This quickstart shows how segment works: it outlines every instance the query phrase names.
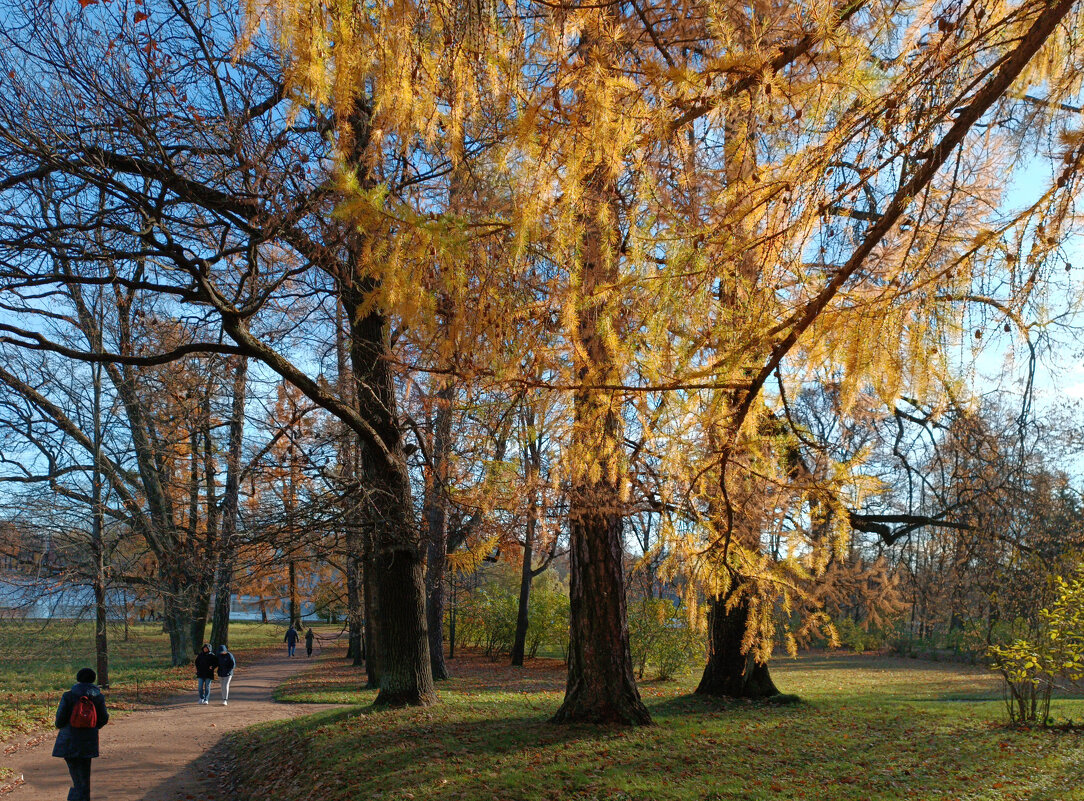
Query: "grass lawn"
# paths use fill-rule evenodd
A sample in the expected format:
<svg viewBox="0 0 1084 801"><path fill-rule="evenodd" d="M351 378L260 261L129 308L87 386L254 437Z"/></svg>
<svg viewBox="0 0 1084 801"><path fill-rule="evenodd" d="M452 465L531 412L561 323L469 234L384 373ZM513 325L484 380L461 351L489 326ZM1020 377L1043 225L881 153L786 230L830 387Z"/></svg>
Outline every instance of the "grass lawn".
<svg viewBox="0 0 1084 801"><path fill-rule="evenodd" d="M707 700L689 695L699 676L640 685L656 724L647 728L559 727L546 722L563 698L563 664L539 659L521 671L471 655L449 662L455 678L440 684L441 704L432 708L377 711L367 707L375 693L359 689L364 676L338 661L328 661L315 672L297 677L279 690L281 700L337 702L356 706L250 729L233 737L238 800L277 798L281 801L359 799L607 799L611 801L813 799L817 801L900 799L1028 799L1032 801L1084 801L1084 733L1018 731L1004 727L999 678L978 668L872 656L818 654L775 663L774 675L782 691L801 694L801 704L779 707ZM1052 713L1061 718L1084 719L1084 699L1056 700Z"/></svg>
<svg viewBox="0 0 1084 801"><path fill-rule="evenodd" d="M93 626L90 622L0 620L0 742L17 733L52 727L60 695L74 683L74 675L80 667L95 667ZM110 710L123 710L161 701L180 692L194 689L193 667L171 667L168 637L157 623L130 626L128 641L124 640L123 628L110 629L109 637L111 686L105 693ZM230 646L240 661L256 657L260 652L281 644L284 628L269 624L230 623Z"/></svg>

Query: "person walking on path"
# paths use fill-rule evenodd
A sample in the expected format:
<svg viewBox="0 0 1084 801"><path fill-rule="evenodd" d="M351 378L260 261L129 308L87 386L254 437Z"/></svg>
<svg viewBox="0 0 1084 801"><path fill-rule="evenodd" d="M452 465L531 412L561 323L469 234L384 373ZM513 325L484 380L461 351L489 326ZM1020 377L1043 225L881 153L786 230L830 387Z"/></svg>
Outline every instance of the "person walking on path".
<svg viewBox="0 0 1084 801"><path fill-rule="evenodd" d="M228 705L229 687L233 672L236 666L236 660L230 652L225 644L220 644L218 650L217 657L217 671L220 684L222 704L223 706Z"/></svg>
<svg viewBox="0 0 1084 801"><path fill-rule="evenodd" d="M214 678L214 671L218 664L217 658L211 653L210 645L205 643L202 647L201 652L195 659L196 676L198 685L199 704L208 704L211 687L211 683Z"/></svg>
<svg viewBox="0 0 1084 801"><path fill-rule="evenodd" d="M298 634L292 623L285 634L284 641L288 647L288 656L293 658L298 638Z"/></svg>
<svg viewBox="0 0 1084 801"><path fill-rule="evenodd" d="M307 657L311 657L313 649L314 635L313 629L310 627L306 632L305 636L306 652Z"/></svg>
<svg viewBox="0 0 1084 801"><path fill-rule="evenodd" d="M91 759L99 757L99 738L98 731L108 723L109 717L100 688L95 684L96 674L93 669L83 668L76 674L76 684L62 695L54 723L59 732L51 756L65 759L73 785L67 796L68 801L90 801Z"/></svg>

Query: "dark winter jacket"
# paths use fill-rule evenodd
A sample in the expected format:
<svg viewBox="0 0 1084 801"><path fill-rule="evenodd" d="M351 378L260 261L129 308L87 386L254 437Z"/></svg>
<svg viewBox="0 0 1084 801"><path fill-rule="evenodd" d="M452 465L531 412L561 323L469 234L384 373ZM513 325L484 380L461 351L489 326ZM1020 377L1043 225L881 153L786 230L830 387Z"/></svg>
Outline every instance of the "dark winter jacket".
<svg viewBox="0 0 1084 801"><path fill-rule="evenodd" d="M200 678L209 679L214 678L214 671L218 664L217 658L209 652L201 652L195 659L196 678Z"/></svg>
<svg viewBox="0 0 1084 801"><path fill-rule="evenodd" d="M284 638L284 642L291 646L296 645L298 639L298 635L296 631L292 626L287 631Z"/></svg>
<svg viewBox="0 0 1084 801"><path fill-rule="evenodd" d="M76 683L71 689L63 694L56 714L55 725L59 730L52 754L56 758L95 758L99 756L99 739L98 730L107 724L109 718L103 695L97 685L86 683ZM96 709L96 728L72 728L68 723L77 700L84 695L90 698Z"/></svg>
<svg viewBox="0 0 1084 801"><path fill-rule="evenodd" d="M306 632L305 637L306 646L311 649L313 645L314 638L314 634L311 629Z"/></svg>
<svg viewBox="0 0 1084 801"><path fill-rule="evenodd" d="M217 656L217 665L219 677L226 677L231 675L236 666L236 662L232 654L227 650L225 646L220 646Z"/></svg>

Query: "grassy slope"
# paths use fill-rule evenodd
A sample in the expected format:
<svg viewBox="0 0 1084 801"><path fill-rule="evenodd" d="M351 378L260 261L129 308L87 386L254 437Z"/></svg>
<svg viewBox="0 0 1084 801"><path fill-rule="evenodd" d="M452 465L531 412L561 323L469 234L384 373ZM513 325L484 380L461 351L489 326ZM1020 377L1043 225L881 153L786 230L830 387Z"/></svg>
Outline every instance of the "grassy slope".
<svg viewBox="0 0 1084 801"><path fill-rule="evenodd" d="M16 733L51 727L60 695L74 683L74 675L80 667L95 667L93 628L90 623L55 622L49 623L0 620L0 742ZM172 668L170 664L168 636L161 631L161 624L131 626L128 642L123 641L123 629L110 630L110 666L111 686L105 693L110 710L122 710L159 701L194 687L192 667ZM283 628L272 625L232 623L230 648L243 661L268 648L281 643Z"/></svg>
<svg viewBox="0 0 1084 801"><path fill-rule="evenodd" d="M669 683L645 683L641 688L657 725L640 729L553 726L546 722L561 700L564 674L560 663L539 660L522 672L467 656L450 663L457 677L441 685L441 705L428 709L374 711L362 706L259 727L236 736L238 799L435 799L638 799L749 799L855 799L1015 799L1084 801L1084 734L1011 731L1003 726L998 678L973 668L875 657L819 655L780 661L774 669L778 685L804 698L799 706L771 707L708 701L689 696L696 676ZM370 703L374 693L359 689L359 674L333 661L316 675L300 676L280 691L283 700ZM1056 702L1055 714L1084 719L1084 699Z"/></svg>

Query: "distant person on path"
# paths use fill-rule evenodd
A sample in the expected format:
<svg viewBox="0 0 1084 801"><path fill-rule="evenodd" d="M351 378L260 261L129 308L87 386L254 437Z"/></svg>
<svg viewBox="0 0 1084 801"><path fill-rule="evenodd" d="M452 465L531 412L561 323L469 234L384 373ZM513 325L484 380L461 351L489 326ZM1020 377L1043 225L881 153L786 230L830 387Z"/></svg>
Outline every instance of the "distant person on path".
<svg viewBox="0 0 1084 801"><path fill-rule="evenodd" d="M222 705L228 705L229 687L233 672L236 666L236 660L230 652L225 644L220 644L218 650L217 657L217 667L218 677L220 682Z"/></svg>
<svg viewBox="0 0 1084 801"><path fill-rule="evenodd" d="M288 656L293 658L298 638L298 633L292 624L291 624L285 635L284 640L288 647Z"/></svg>
<svg viewBox="0 0 1084 801"><path fill-rule="evenodd" d="M307 657L311 657L313 649L314 635L313 629L310 627L306 632L305 637L306 651Z"/></svg>
<svg viewBox="0 0 1084 801"><path fill-rule="evenodd" d="M82 668L76 675L76 684L62 696L55 718L55 727L59 730L52 755L66 761L73 785L67 796L68 801L90 801L91 759L99 757L99 741L98 730L107 724L109 717L101 690L95 684L96 672L89 668Z"/></svg>
<svg viewBox="0 0 1084 801"><path fill-rule="evenodd" d="M201 652L195 659L195 666L198 685L199 704L208 704L211 687L214 676L214 671L218 664L217 658L211 653L210 645L205 643L202 647Z"/></svg>

